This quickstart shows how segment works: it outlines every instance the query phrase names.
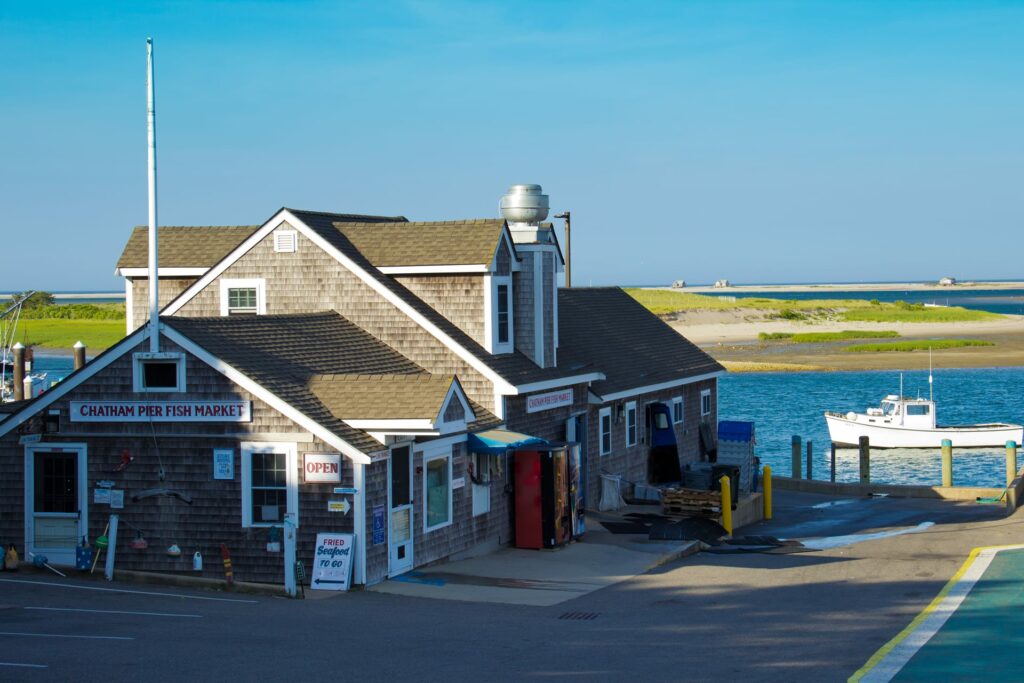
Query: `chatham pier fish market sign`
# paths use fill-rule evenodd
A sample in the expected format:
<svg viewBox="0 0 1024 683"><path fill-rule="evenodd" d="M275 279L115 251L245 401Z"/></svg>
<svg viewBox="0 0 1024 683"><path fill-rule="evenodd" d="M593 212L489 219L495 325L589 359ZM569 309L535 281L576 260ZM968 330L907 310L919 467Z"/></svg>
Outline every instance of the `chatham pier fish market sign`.
<svg viewBox="0 0 1024 683"><path fill-rule="evenodd" d="M251 401L72 401L70 405L70 420L74 422L251 422Z"/></svg>

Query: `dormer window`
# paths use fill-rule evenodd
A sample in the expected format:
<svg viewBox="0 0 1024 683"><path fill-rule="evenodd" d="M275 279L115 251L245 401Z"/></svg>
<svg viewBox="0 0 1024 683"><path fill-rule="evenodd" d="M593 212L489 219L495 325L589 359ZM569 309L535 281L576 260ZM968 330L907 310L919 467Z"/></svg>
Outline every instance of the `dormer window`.
<svg viewBox="0 0 1024 683"><path fill-rule="evenodd" d="M491 353L511 353L514 349L514 321L512 295L512 276L491 276L489 287L485 290L487 295L485 310L486 346Z"/></svg>
<svg viewBox="0 0 1024 683"><path fill-rule="evenodd" d="M133 355L133 391L138 392L185 392L185 358L183 353L168 352L170 353L137 353Z"/></svg>

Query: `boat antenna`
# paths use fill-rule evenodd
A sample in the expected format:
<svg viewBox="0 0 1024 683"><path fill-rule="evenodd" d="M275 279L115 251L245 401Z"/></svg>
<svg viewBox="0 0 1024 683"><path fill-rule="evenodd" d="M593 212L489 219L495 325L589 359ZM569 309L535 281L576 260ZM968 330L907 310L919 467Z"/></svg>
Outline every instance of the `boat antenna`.
<svg viewBox="0 0 1024 683"><path fill-rule="evenodd" d="M154 82L153 47L152 38L147 38L147 127L148 149L148 219L149 283L150 353L159 353L159 327L157 229L156 164L156 140Z"/></svg>
<svg viewBox="0 0 1024 683"><path fill-rule="evenodd" d="M929 345L929 374L928 378L929 386L929 400L933 402L933 387L932 364L932 349Z"/></svg>

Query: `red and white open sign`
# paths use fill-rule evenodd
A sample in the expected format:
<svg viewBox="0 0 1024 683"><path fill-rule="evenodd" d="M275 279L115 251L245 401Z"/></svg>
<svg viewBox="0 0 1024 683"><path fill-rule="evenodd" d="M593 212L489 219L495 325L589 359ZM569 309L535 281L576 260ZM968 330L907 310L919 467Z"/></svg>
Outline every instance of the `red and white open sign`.
<svg viewBox="0 0 1024 683"><path fill-rule="evenodd" d="M303 461L304 482L309 483L341 483L341 453L305 453Z"/></svg>

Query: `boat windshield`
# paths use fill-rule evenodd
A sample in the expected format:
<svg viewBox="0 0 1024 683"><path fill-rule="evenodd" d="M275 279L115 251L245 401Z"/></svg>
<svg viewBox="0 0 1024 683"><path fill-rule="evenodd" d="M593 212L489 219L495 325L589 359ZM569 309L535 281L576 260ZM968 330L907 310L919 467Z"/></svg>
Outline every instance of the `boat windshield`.
<svg viewBox="0 0 1024 683"><path fill-rule="evenodd" d="M882 401L881 406L883 415L890 415L894 413L895 407L895 403L887 401Z"/></svg>

